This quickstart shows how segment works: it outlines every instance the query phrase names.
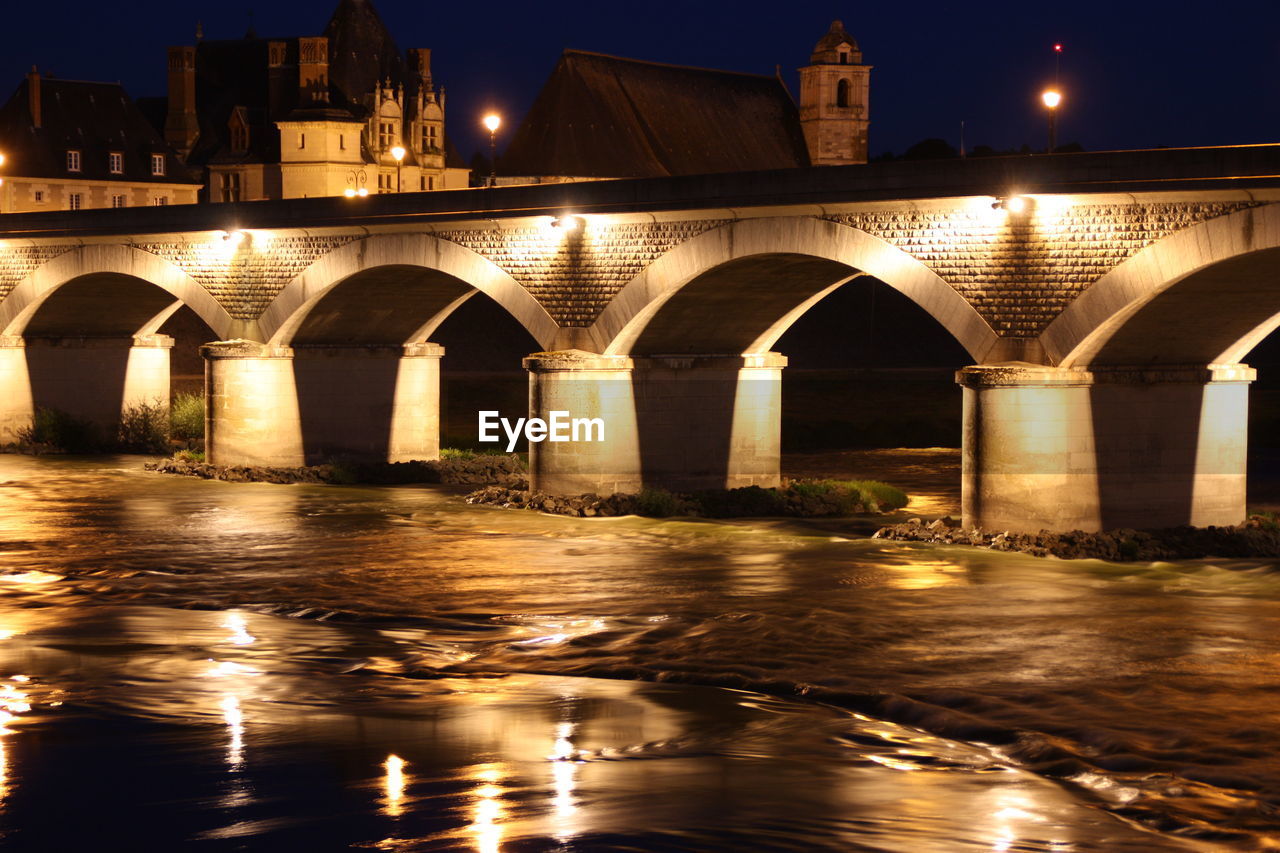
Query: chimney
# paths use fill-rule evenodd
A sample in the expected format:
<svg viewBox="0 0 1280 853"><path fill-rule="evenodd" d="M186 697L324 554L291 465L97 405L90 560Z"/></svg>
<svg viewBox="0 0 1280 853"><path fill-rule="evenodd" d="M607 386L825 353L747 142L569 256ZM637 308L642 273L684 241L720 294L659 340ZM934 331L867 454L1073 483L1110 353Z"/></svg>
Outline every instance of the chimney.
<svg viewBox="0 0 1280 853"><path fill-rule="evenodd" d="M299 47L299 104L329 104L329 85L328 70L329 62L327 37L306 37L298 39Z"/></svg>
<svg viewBox="0 0 1280 853"><path fill-rule="evenodd" d="M409 67L414 80L420 85L422 91L428 91L432 89L431 60L431 49L411 49L407 51Z"/></svg>
<svg viewBox="0 0 1280 853"><path fill-rule="evenodd" d="M29 107L33 128L42 128L42 113L41 76L35 65L27 75Z"/></svg>
<svg viewBox="0 0 1280 853"><path fill-rule="evenodd" d="M288 110L288 92L292 81L287 69L288 43L283 41L270 41L268 47L269 60L268 69L268 105L269 117L271 121L279 120Z"/></svg>
<svg viewBox="0 0 1280 853"><path fill-rule="evenodd" d="M165 127L165 140L185 158L194 146L199 132L199 124L196 111L196 49L193 45L168 48L168 106Z"/></svg>

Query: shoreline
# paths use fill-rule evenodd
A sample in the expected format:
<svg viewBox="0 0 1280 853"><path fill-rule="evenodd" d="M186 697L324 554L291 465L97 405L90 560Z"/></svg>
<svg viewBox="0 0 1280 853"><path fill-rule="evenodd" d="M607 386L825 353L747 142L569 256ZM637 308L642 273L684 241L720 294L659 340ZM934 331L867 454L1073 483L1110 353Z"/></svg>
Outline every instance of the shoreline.
<svg viewBox="0 0 1280 853"><path fill-rule="evenodd" d="M1025 553L1032 556L1065 559L1098 559L1116 562L1150 562L1210 558L1280 558L1280 523L1268 516L1252 515L1240 524L1231 526L1181 527L1147 530L1124 528L1100 532L1072 531L1027 533L966 529L950 518L941 518L926 524L919 517L881 528L870 538L891 541L964 546L993 551Z"/></svg>

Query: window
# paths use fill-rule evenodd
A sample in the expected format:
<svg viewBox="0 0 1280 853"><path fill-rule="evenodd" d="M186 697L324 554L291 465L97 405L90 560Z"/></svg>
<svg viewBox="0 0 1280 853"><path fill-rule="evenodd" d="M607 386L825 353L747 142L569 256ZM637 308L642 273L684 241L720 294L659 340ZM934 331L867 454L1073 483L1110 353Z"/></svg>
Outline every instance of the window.
<svg viewBox="0 0 1280 853"><path fill-rule="evenodd" d="M80 210L83 206L83 195L80 193L70 193L68 196L68 210Z"/></svg>
<svg viewBox="0 0 1280 853"><path fill-rule="evenodd" d="M387 150L396 144L395 128L395 122L381 121L379 124L379 144L380 150Z"/></svg>
<svg viewBox="0 0 1280 853"><path fill-rule="evenodd" d="M427 181L427 190L435 190L435 180L434 176L428 176Z"/></svg>
<svg viewBox="0 0 1280 853"><path fill-rule="evenodd" d="M299 133L298 140L298 149L302 150L306 148L306 133Z"/></svg>
<svg viewBox="0 0 1280 853"><path fill-rule="evenodd" d="M68 172L81 172L81 152L77 150L68 150L66 156L66 167Z"/></svg>
<svg viewBox="0 0 1280 853"><path fill-rule="evenodd" d="M382 173L380 172L378 176L378 187L380 193L392 192L393 180L393 175L390 173Z"/></svg>
<svg viewBox="0 0 1280 853"><path fill-rule="evenodd" d="M840 80L837 89L837 107L846 108L850 106L850 91L851 87L848 80Z"/></svg>
<svg viewBox="0 0 1280 853"><path fill-rule="evenodd" d="M154 176L165 176L165 156L162 154L152 154L151 161L151 174Z"/></svg>
<svg viewBox="0 0 1280 853"><path fill-rule="evenodd" d="M427 176L420 176L420 190L427 190Z"/></svg>
<svg viewBox="0 0 1280 853"><path fill-rule="evenodd" d="M33 196L34 194L34 201L37 203L43 203L45 200L45 194L43 190L35 190Z"/></svg>
<svg viewBox="0 0 1280 853"><path fill-rule="evenodd" d="M339 150L346 150L345 141L345 135L341 134L339 136Z"/></svg>
<svg viewBox="0 0 1280 853"><path fill-rule="evenodd" d="M170 203L168 197L162 196L157 196L152 199L152 206L166 206Z"/></svg>
<svg viewBox="0 0 1280 853"><path fill-rule="evenodd" d="M127 196L122 194L112 195L112 208L125 208L127 205Z"/></svg>
<svg viewBox="0 0 1280 853"><path fill-rule="evenodd" d="M844 65L848 63L848 52L840 51L839 56L840 64Z"/></svg>
<svg viewBox="0 0 1280 853"><path fill-rule="evenodd" d="M249 127L237 122L232 124L231 129L231 146L233 150L238 153L242 153L247 151L249 147Z"/></svg>
<svg viewBox="0 0 1280 853"><path fill-rule="evenodd" d="M237 202L241 200L241 176L239 172L233 173L225 173L221 175L221 200L224 202Z"/></svg>
<svg viewBox="0 0 1280 853"><path fill-rule="evenodd" d="M119 152L111 152L109 155L109 170L111 174L123 174L123 154Z"/></svg>

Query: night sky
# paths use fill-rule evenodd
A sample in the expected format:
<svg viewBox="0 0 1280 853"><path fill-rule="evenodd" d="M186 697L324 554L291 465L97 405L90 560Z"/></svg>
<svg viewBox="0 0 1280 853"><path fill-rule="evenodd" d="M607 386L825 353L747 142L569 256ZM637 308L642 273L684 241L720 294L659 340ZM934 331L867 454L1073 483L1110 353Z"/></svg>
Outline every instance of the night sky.
<svg viewBox="0 0 1280 853"><path fill-rule="evenodd" d="M840 3L800 0L776 3L440 2L377 0L377 7L402 48L433 47L436 80L448 87L447 129L468 158L483 138L478 119L491 106L515 120L527 110L565 46L651 60L762 73L780 65L794 95L798 90L796 70L834 17L842 18L872 66L871 152L900 152L924 138L941 137L958 147L960 122L966 122L965 144L1009 148L1044 145L1046 133L1037 93L1053 76L1052 43L1063 42L1061 81L1066 99L1060 123L1059 143L1080 142L1086 149L1280 142L1280 3L1045 3ZM62 0L7 6L0 35L0 82L6 97L33 63L66 79L120 80L134 97L164 93L166 45L192 43L197 19L210 39L242 37L250 21L250 3L189 4L143 0L123 4ZM320 34L338 0L278 0L253 6L253 27L263 37Z"/></svg>

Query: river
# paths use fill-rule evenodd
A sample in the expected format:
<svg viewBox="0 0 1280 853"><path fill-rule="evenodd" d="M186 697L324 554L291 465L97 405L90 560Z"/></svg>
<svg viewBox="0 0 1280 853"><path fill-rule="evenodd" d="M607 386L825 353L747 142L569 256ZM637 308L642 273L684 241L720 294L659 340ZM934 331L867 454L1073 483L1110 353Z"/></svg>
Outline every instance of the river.
<svg viewBox="0 0 1280 853"><path fill-rule="evenodd" d="M219 483L145 473L137 456L88 459L0 456L0 844L7 850L732 850L1049 851L1251 850L1280 846L1280 575L1270 561L1119 565L866 539L857 524L571 518L465 505L450 487L360 488ZM917 450L898 459L928 508L945 511L953 486L928 487L928 471L946 466Z"/></svg>

